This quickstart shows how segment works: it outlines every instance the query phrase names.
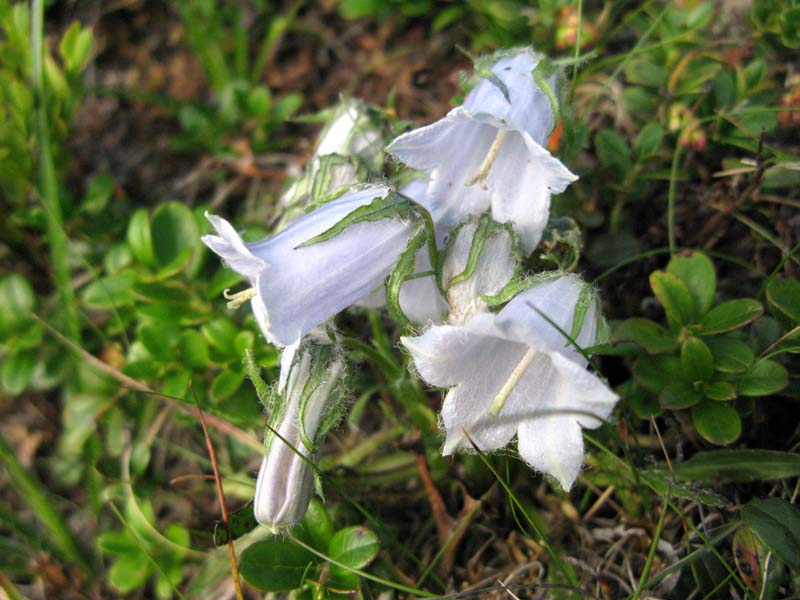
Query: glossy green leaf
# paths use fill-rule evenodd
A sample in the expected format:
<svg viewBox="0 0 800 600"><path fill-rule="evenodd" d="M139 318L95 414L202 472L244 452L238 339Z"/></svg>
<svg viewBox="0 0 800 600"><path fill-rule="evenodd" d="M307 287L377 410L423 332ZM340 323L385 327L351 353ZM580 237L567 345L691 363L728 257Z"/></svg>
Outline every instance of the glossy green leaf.
<svg viewBox="0 0 800 600"><path fill-rule="evenodd" d="M230 368L226 368L216 376L213 381L211 387L211 395L214 400L219 401L228 398L238 390L244 380L244 372L241 370L235 370Z"/></svg>
<svg viewBox="0 0 800 600"><path fill-rule="evenodd" d="M706 400L693 407L691 413L693 424L700 435L708 441L714 444L724 445L733 442L740 436L742 427L741 419L735 408L729 403L715 402L711 400Z"/></svg>
<svg viewBox="0 0 800 600"><path fill-rule="evenodd" d="M153 249L160 265L165 266L172 264L188 250L191 257L187 267L190 275L194 273L199 267L202 256L202 245L200 231L192 211L183 204L176 202L169 202L156 208L152 215L151 226Z"/></svg>
<svg viewBox="0 0 800 600"><path fill-rule="evenodd" d="M641 156L646 156L656 153L660 146L663 136L663 130L660 124L655 122L650 122L643 127L636 138L635 147L636 152Z"/></svg>
<svg viewBox="0 0 800 600"><path fill-rule="evenodd" d="M3 358L0 379L2 383L2 389L8 394L13 396L22 393L29 385L36 363L37 354L35 350L26 350L8 355Z"/></svg>
<svg viewBox="0 0 800 600"><path fill-rule="evenodd" d="M737 390L740 396L763 396L779 392L788 384L788 374L785 368L780 364L774 360L768 359L760 359L737 381Z"/></svg>
<svg viewBox="0 0 800 600"><path fill-rule="evenodd" d="M117 591L124 594L144 585L151 572L151 563L149 558L142 551L137 548L137 550L124 555L117 559L111 566L107 574L108 584Z"/></svg>
<svg viewBox="0 0 800 600"><path fill-rule="evenodd" d="M179 342L179 349L182 362L187 366L198 369L203 369L208 367L210 360L208 343L202 334L193 330L187 330L181 334Z"/></svg>
<svg viewBox="0 0 800 600"><path fill-rule="evenodd" d="M661 407L668 409L682 409L697 405L702 399L702 395L687 381L678 379L667 383L660 395L659 399Z"/></svg>
<svg viewBox="0 0 800 600"><path fill-rule="evenodd" d="M785 279L783 280L775 280L771 282L766 291L767 302L772 309L786 318L795 324L800 323L800 283L795 279Z"/></svg>
<svg viewBox="0 0 800 600"><path fill-rule="evenodd" d="M311 546L323 553L327 553L333 534L333 522L324 505L318 498L312 498L306 513L301 522L299 527L301 527L308 542Z"/></svg>
<svg viewBox="0 0 800 600"><path fill-rule="evenodd" d="M317 559L313 554L289 541L276 538L273 538L256 543L249 547L242 553L239 565L240 574L248 584L263 591L272 592L284 592L296 589L302 585L304 577Z"/></svg>
<svg viewBox="0 0 800 600"><path fill-rule="evenodd" d="M740 340L724 337L716 337L712 338L708 338L704 341L711 351L714 361L714 368L718 371L726 373L739 373L747 371L755 361L755 355L752 349L746 344Z"/></svg>
<svg viewBox="0 0 800 600"><path fill-rule="evenodd" d="M721 483L744 482L800 477L800 455L792 453L766 450L750 450L720 449L715 450L699 452L683 463L673 464L674 475L680 480Z"/></svg>
<svg viewBox="0 0 800 600"><path fill-rule="evenodd" d="M650 286L664 309L668 321L672 330L677 331L683 326L694 322L696 311L692 297L686 284L676 275L662 271L655 271L650 276Z"/></svg>
<svg viewBox="0 0 800 600"><path fill-rule="evenodd" d="M215 546L222 546L228 543L230 536L228 530L230 527L230 533L234 540L248 533L257 527L258 523L255 518L253 502L252 500L240 508L228 514L228 527L221 520L215 523L213 535Z"/></svg>
<svg viewBox="0 0 800 600"><path fill-rule="evenodd" d="M624 402L628 404L633 410L637 417L645 419L662 414L663 410L656 395L647 391L636 383L632 378L615 390L620 396Z"/></svg>
<svg viewBox="0 0 800 600"><path fill-rule="evenodd" d="M147 266L155 266L156 262L155 252L152 241L150 219L149 215L146 209L140 209L134 213L128 224L126 239L129 247L136 260Z"/></svg>
<svg viewBox="0 0 800 600"><path fill-rule="evenodd" d="M219 352L232 358L236 356L234 341L238 333L237 329L230 320L224 318L220 318L205 324L201 327L201 331L204 336L212 347Z"/></svg>
<svg viewBox="0 0 800 600"><path fill-rule="evenodd" d="M713 356L710 350L700 338L694 337L689 337L683 343L681 349L681 362L684 374L692 382L705 381L711 378L714 368Z"/></svg>
<svg viewBox="0 0 800 600"><path fill-rule="evenodd" d="M29 320L36 304L35 293L26 278L13 272L0 280L0 316L0 335L10 331Z"/></svg>
<svg viewBox="0 0 800 600"><path fill-rule="evenodd" d="M82 293L82 301L91 308L102 309L113 309L132 304L135 300L132 291L132 285L135 280L135 274L123 271L116 274L98 279L89 284Z"/></svg>
<svg viewBox="0 0 800 600"><path fill-rule="evenodd" d="M110 199L116 184L115 180L110 174L101 174L92 178L89 182L86 194L81 205L81 210L92 215L96 215L103 211Z"/></svg>
<svg viewBox="0 0 800 600"><path fill-rule="evenodd" d="M772 497L770 498L753 498L742 510L742 515L746 523L761 542L791 568L796 569L800 568L800 508L780 498Z"/></svg>
<svg viewBox="0 0 800 600"><path fill-rule="evenodd" d="M709 335L722 333L739 328L753 321L763 314L763 307L757 300L744 298L721 303L709 311L700 321L701 335Z"/></svg>
<svg viewBox="0 0 800 600"><path fill-rule="evenodd" d="M701 318L712 306L716 292L716 274L713 264L707 256L700 252L686 252L673 256L667 266L667 271L679 277L686 285L692 297L696 310L696 318Z"/></svg>
<svg viewBox="0 0 800 600"><path fill-rule="evenodd" d="M656 354L670 352L677 350L679 345L675 337L659 324L651 320L643 318L632 318L619 323L613 330L611 337L613 343L631 342L640 346L651 354Z"/></svg>
<svg viewBox="0 0 800 600"><path fill-rule="evenodd" d="M336 532L330 542L327 555L350 568L359 569L370 563L376 556L380 546L378 536L371 530L362 526L352 526Z"/></svg>
<svg viewBox="0 0 800 600"><path fill-rule="evenodd" d="M158 361L167 362L171 361L174 357L172 342L164 330L156 326L149 325L139 328L139 339L152 357Z"/></svg>
<svg viewBox="0 0 800 600"><path fill-rule="evenodd" d="M646 389L656 394L660 394L666 387L670 383L676 380L685 380L679 358L673 355L657 355L655 356L642 356L638 358L634 364L633 372L637 382Z"/></svg>
<svg viewBox="0 0 800 600"><path fill-rule="evenodd" d="M736 389L731 383L724 381L716 381L714 382L706 383L703 387L703 392L705 396L713 400L722 401L734 400L737 396Z"/></svg>
<svg viewBox="0 0 800 600"><path fill-rule="evenodd" d="M79 22L75 20L65 33L59 45L59 52L64 62L64 65L67 71L76 74L82 70L86 64L88 60L93 38L92 30L88 28L82 28Z"/></svg>

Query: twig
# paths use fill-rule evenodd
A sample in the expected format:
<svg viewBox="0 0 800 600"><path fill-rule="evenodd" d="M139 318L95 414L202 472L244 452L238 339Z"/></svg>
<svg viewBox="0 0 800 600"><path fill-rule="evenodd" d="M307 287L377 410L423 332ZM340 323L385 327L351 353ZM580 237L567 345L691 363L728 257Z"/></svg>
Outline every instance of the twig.
<svg viewBox="0 0 800 600"><path fill-rule="evenodd" d="M224 495L224 491L219 471L215 450L208 431L204 414L194 393L193 387L190 382L190 388L191 394L196 406L208 450L221 507L222 519L228 534L228 543L227 543L233 581L237 600L243 600L240 580L234 547L233 542L233 537L229 522L229 517Z"/></svg>
<svg viewBox="0 0 800 600"><path fill-rule="evenodd" d="M149 394L174 404L181 412L199 420L200 416L197 410L185 405L180 399L157 392L144 383L130 377L94 356L45 321L35 313L31 313L32 317L43 325L49 332L66 346L78 354L96 368L116 380L123 386L129 389ZM244 444L259 452L263 451L262 444L254 437L223 419L211 415L207 417L207 423L219 430L235 438Z"/></svg>

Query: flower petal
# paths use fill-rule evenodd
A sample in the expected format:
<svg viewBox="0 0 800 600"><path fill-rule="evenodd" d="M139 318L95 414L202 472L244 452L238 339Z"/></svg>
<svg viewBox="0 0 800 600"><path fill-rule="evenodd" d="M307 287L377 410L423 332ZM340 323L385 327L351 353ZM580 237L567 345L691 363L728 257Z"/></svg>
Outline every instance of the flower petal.
<svg viewBox="0 0 800 600"><path fill-rule="evenodd" d="M532 467L556 478L565 490L569 490L580 470L583 461L584 451L581 427L596 428L611 415L618 398L600 379L575 362L557 353L551 353L548 358L552 367L551 376L540 401L531 407L531 412L520 423L518 437L518 448L521 456ZM540 383L534 377L526 379L524 384L530 388Z"/></svg>
<svg viewBox="0 0 800 600"><path fill-rule="evenodd" d="M435 322L441 320L448 308L447 304L439 291L427 247L423 246L415 255L415 273L432 272L426 276L406 281L401 287L399 297L400 306L405 315L415 324L424 325L431 321Z"/></svg>
<svg viewBox="0 0 800 600"><path fill-rule="evenodd" d="M481 81L467 96L464 105L477 120L488 123L487 116L498 127L508 127L526 132L539 144L544 145L554 126L554 119L550 100L534 79L533 72L540 60L539 56L529 50L525 50L516 54L502 58L492 67L492 73L506 86L507 98L500 86L488 79ZM555 82L552 77L548 84L552 87Z"/></svg>
<svg viewBox="0 0 800 600"><path fill-rule="evenodd" d="M489 314L481 314L470 320L471 329L464 326L438 325L430 327L421 336L403 336L400 341L412 355L418 373L428 384L439 387L449 387L464 381L473 371L476 365L486 362L484 353L483 344L492 340L493 316Z"/></svg>
<svg viewBox="0 0 800 600"><path fill-rule="evenodd" d="M219 235L206 235L200 239L214 252L220 256L231 269L253 281L264 267L264 261L253 254L229 222L220 217L206 213L206 217L215 229Z"/></svg>
<svg viewBox="0 0 800 600"><path fill-rule="evenodd" d="M527 133L514 132L507 136L486 180L491 194L492 217L499 222L511 222L521 241L523 248L531 252L539 242L549 216L551 194L562 192L569 183L577 179L563 164L546 150L531 140Z"/></svg>

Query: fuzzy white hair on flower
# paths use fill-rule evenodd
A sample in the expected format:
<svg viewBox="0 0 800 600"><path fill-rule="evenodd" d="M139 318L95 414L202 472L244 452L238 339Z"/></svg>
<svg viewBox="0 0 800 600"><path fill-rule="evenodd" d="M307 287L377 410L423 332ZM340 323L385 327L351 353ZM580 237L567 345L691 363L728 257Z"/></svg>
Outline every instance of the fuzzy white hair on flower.
<svg viewBox="0 0 800 600"><path fill-rule="evenodd" d="M562 192L577 177L544 148L554 125L554 77L541 75L542 56L528 49L505 55L496 62L490 72L468 95L463 105L453 109L445 117L434 123L399 136L387 147L387 151L412 168L427 170L430 174L426 205L438 226L454 227L469 215L479 215L489 210L495 221L512 223L525 251L531 251L538 243L548 219L551 194Z"/></svg>
<svg viewBox="0 0 800 600"><path fill-rule="evenodd" d="M448 389L440 415L446 435L443 454L448 455L458 450L471 450L473 442L482 452L504 448L516 435L519 454L534 469L553 476L566 491L570 488L580 471L585 456L581 428L596 428L609 417L618 399L602 380L586 370L586 360L570 341L582 348L595 344L599 317L596 297L590 287L574 275L562 275L540 281L518 295L497 314L479 313L461 325L440 325L431 327L418 337L402 337L402 343L412 355L418 374L430 385Z"/></svg>
<svg viewBox="0 0 800 600"><path fill-rule="evenodd" d="M250 299L255 317L266 338L276 346L291 345L313 329L366 295L380 284L392 270L417 226L404 218L365 218L346 227L328 240L314 242L315 238L330 231L359 210L367 210L387 197L391 189L384 186L370 186L344 195L298 218L277 234L254 243L245 243L229 222L217 216L206 215L218 234L203 236L203 242L229 266L250 281L251 289L229 297L232 309Z"/></svg>

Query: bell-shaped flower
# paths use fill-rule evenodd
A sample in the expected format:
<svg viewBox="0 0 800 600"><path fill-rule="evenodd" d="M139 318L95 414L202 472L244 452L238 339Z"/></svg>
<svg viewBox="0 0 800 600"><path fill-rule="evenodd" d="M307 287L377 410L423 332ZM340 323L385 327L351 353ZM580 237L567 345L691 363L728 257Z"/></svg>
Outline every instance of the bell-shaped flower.
<svg viewBox="0 0 800 600"><path fill-rule="evenodd" d="M488 300L497 295L519 274L521 263L518 239L510 226L500 224L485 215L478 219L473 218L454 229L445 248L441 277L449 305L448 321L453 324L462 324L475 315L489 309Z"/></svg>
<svg viewBox="0 0 800 600"><path fill-rule="evenodd" d="M442 453L448 455L460 449L472 449L472 442L484 452L505 447L516 434L519 454L532 468L555 477L567 491L578 475L583 461L584 449L581 427L595 428L608 418L618 398L601 379L586 370L586 360L568 339L583 348L596 342L599 318L597 301L590 287L575 276L563 275L540 281L518 295L497 314L479 313L461 325L435 325L418 337L403 337L402 342L412 355L418 374L429 384L448 389L440 417L447 436Z"/></svg>
<svg viewBox="0 0 800 600"><path fill-rule="evenodd" d="M345 396L342 381L344 374L344 361L334 345L322 343L305 338L302 342L289 346L283 351L279 387L269 406L270 414L269 427L265 439L265 452L258 475L254 501L254 512L256 520L274 530L286 529L294 525L304 516L314 490L314 471L312 464L326 432L339 418Z"/></svg>
<svg viewBox="0 0 800 600"><path fill-rule="evenodd" d="M372 186L348 193L298 218L277 234L254 243L245 243L231 225L220 217L206 215L218 234L203 236L204 243L224 260L229 267L249 279L252 288L229 298L231 308L249 299L261 330L271 343L281 347L294 343L311 330L366 295L382 283L406 248L412 235L418 231L418 224L397 216L386 215L382 202L390 192L390 187ZM322 242L316 240L323 234L327 234Z"/></svg>
<svg viewBox="0 0 800 600"><path fill-rule="evenodd" d="M499 58L485 78L468 94L465 103L435 123L401 135L386 150L412 168L429 171L430 177L425 204L439 227L453 228L468 217L490 211L492 218L499 222L510 222L519 236L525 251L531 251L538 243L548 219L551 194L561 192L577 177L546 150L545 145L554 125L554 79L539 68L542 57L528 48Z"/></svg>

